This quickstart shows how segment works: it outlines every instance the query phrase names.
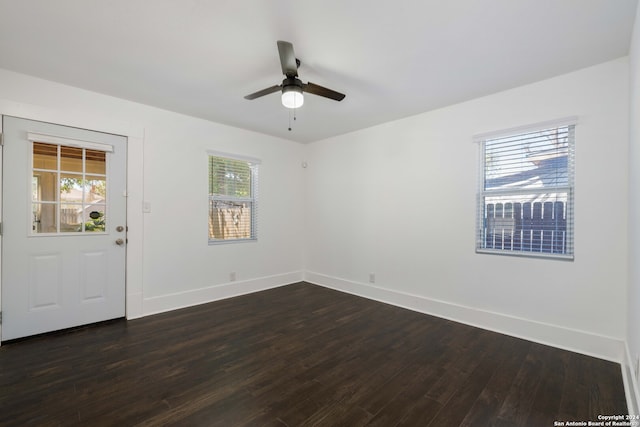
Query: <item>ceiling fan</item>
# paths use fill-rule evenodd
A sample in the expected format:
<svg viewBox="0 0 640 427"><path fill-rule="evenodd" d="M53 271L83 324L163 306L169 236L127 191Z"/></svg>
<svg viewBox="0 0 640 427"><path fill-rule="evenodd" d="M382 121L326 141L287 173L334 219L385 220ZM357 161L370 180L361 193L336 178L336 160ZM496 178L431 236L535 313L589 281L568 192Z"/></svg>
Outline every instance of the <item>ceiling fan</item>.
<svg viewBox="0 0 640 427"><path fill-rule="evenodd" d="M295 57L293 46L290 42L282 41L277 41L278 48L282 71L285 76L285 78L280 85L276 85L253 93L244 97L245 99L252 100L278 91L282 91L282 102L285 107L290 108L298 108L302 106L304 102L303 93L308 93L339 101L345 98L345 94L320 86L310 82L304 84L298 77L298 68L300 65L300 60Z"/></svg>

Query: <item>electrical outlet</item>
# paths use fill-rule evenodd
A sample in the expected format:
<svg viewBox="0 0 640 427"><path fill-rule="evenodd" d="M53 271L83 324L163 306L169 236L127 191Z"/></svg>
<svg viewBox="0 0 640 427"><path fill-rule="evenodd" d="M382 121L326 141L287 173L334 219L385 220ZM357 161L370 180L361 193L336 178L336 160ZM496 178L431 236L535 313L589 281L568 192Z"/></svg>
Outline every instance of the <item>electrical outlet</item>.
<svg viewBox="0 0 640 427"><path fill-rule="evenodd" d="M369 273L369 282L371 283L375 283L375 273Z"/></svg>
<svg viewBox="0 0 640 427"><path fill-rule="evenodd" d="M237 276L236 273L237 272L231 272L229 276L230 277L230 281L236 281Z"/></svg>

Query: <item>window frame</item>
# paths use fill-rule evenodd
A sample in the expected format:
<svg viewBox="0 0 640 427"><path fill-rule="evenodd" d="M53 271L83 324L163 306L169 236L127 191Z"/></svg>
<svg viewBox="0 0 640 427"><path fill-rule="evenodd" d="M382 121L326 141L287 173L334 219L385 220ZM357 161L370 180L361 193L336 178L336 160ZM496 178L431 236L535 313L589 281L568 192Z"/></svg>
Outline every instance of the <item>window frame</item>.
<svg viewBox="0 0 640 427"><path fill-rule="evenodd" d="M577 117L568 117L562 119L477 135L473 139L478 145L479 158L478 163L478 188L476 198L476 226L475 249L476 253L553 259L573 261L575 256L575 149L576 143L575 130L578 122ZM568 127L567 164L567 183L562 185L492 189L486 189L486 172L487 168L486 147L487 141L505 138L521 136L538 132L542 132L564 127ZM508 197L542 196L556 193L566 193L564 217L566 221L566 248L564 252L543 251L541 246L539 251L519 249L514 248L510 245L502 244L502 248L496 248L486 247L487 219L487 205L486 198L505 198L503 210L509 202L513 210L515 202L508 201ZM554 204L552 209L557 209ZM545 206L541 202L540 207Z"/></svg>
<svg viewBox="0 0 640 427"><path fill-rule="evenodd" d="M249 166L251 176L250 189L251 195L248 197L241 197L218 194L214 194L207 190L208 196L208 209L207 220L209 224L207 233L209 245L221 245L234 243L255 242L258 240L258 189L260 160L255 158L239 155L216 151L207 151L207 176L209 180L212 176L211 165L211 158L214 157L229 160L244 162ZM244 203L248 203L251 207L250 220L250 237L242 238L219 238L211 237L210 233L212 208L213 201Z"/></svg>

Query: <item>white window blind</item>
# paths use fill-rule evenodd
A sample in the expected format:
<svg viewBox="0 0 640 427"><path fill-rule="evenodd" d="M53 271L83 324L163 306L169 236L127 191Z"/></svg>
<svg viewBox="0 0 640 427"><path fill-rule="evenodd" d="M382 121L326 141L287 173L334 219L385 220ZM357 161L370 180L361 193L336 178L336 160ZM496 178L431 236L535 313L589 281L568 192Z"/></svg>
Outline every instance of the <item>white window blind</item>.
<svg viewBox="0 0 640 427"><path fill-rule="evenodd" d="M257 193L258 169L259 161L237 157L230 157L223 155L209 154L209 243L216 243L253 240L257 240Z"/></svg>
<svg viewBox="0 0 640 427"><path fill-rule="evenodd" d="M562 124L556 126L524 131L493 137L480 138L480 182L478 195L476 251L516 255L540 256L573 259L574 251L574 205L573 201L574 185L574 170L575 124Z"/></svg>

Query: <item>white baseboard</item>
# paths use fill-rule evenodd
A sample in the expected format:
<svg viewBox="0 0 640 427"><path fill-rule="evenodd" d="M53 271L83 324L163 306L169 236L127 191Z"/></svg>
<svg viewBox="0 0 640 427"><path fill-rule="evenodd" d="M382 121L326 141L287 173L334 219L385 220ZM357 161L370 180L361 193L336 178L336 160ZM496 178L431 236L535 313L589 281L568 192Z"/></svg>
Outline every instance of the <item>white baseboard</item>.
<svg viewBox="0 0 640 427"><path fill-rule="evenodd" d="M619 363L626 359L623 341L617 339L583 331L482 310L475 308L427 298L367 284L347 280L312 272L305 272L304 280L311 283L374 300L419 312L516 337L543 344Z"/></svg>
<svg viewBox="0 0 640 427"><path fill-rule="evenodd" d="M640 394L635 369L634 367L635 363L632 358L627 342L624 346L625 348L624 357L621 365L623 381L629 414L638 415L640 414Z"/></svg>
<svg viewBox="0 0 640 427"><path fill-rule="evenodd" d="M136 292L132 293L127 293L126 298L126 319L130 320L142 317L144 316L143 307L143 297L142 292Z"/></svg>
<svg viewBox="0 0 640 427"><path fill-rule="evenodd" d="M154 297L143 299L143 315L145 316L201 304L247 294L298 282L302 280L303 276L303 271L296 271L287 273L242 281L230 282L225 284Z"/></svg>

